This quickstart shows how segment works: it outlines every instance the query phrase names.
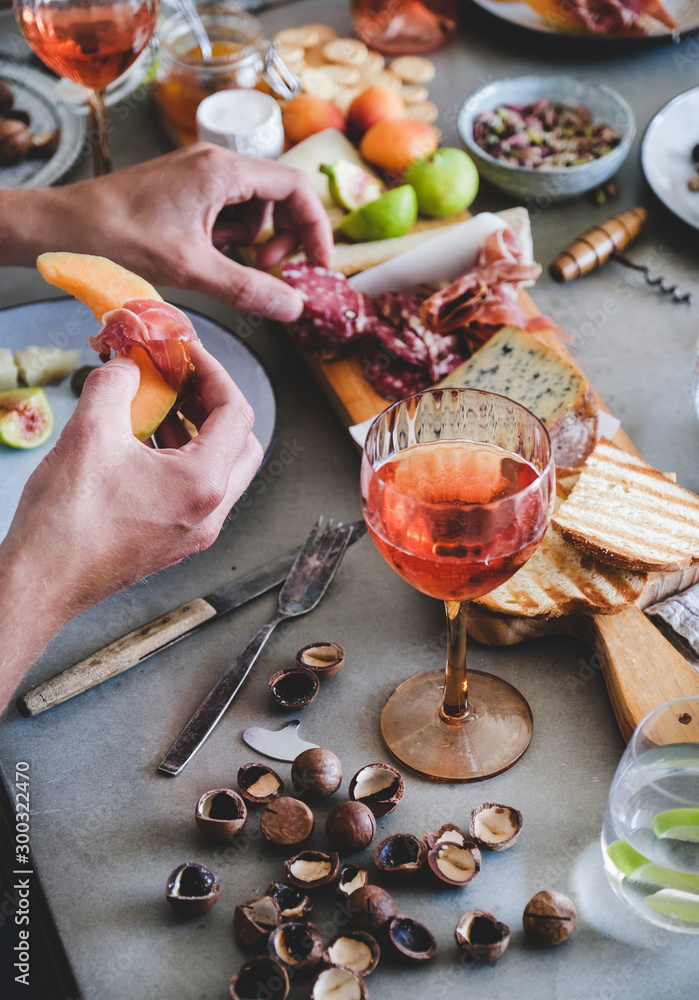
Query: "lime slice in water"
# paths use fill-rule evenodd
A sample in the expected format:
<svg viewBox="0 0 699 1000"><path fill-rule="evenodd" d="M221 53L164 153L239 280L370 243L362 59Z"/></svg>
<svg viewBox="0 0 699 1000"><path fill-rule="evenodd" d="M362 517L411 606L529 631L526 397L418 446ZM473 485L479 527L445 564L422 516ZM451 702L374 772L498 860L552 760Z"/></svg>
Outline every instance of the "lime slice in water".
<svg viewBox="0 0 699 1000"><path fill-rule="evenodd" d="M607 849L607 855L623 875L636 882L643 882L681 891L689 895L698 894L694 897L699 905L699 875L694 875L677 871L657 864L644 857L625 841L614 841Z"/></svg>
<svg viewBox="0 0 699 1000"><path fill-rule="evenodd" d="M699 896L693 894L672 889L666 888L650 896L645 897L644 902L651 909L661 914L690 923L699 923Z"/></svg>
<svg viewBox="0 0 699 1000"><path fill-rule="evenodd" d="M653 819L653 831L656 837L666 839L672 839L690 842L699 843L699 808L680 808L660 812Z"/></svg>

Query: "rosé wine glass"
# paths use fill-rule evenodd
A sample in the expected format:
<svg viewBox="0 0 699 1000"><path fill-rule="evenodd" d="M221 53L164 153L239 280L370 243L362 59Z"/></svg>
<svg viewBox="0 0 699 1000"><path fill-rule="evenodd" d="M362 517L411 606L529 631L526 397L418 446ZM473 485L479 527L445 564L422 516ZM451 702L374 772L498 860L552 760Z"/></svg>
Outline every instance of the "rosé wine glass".
<svg viewBox="0 0 699 1000"><path fill-rule="evenodd" d="M466 627L469 602L506 582L533 553L549 525L555 492L555 470L547 430L531 412L504 396L470 389L431 389L396 403L379 415L367 434L362 461L361 492L364 517L373 540L383 557L406 581L421 592L444 601L447 618L447 669L424 672L402 683L388 699L381 716L383 739L398 760L415 772L442 781L474 781L498 774L516 763L530 743L532 727L531 709L522 695L506 681L479 671L466 672Z"/></svg>
<svg viewBox="0 0 699 1000"><path fill-rule="evenodd" d="M47 66L57 74L85 87L87 91L93 149L93 172L96 176L111 172L112 167L109 147L104 97L106 88L126 71L145 48L152 37L161 0L42 0L14 0L15 19L28 44Z"/></svg>

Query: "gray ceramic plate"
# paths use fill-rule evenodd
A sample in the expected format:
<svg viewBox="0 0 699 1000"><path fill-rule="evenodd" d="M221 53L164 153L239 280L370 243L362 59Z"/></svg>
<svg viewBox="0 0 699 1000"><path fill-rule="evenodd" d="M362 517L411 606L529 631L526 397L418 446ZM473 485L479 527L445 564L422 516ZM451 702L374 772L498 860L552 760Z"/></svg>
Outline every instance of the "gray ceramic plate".
<svg viewBox="0 0 699 1000"><path fill-rule="evenodd" d="M28 112L31 117L31 131L37 133L58 128L62 131L57 152L49 160L27 159L12 167L0 167L0 188L28 188L49 186L70 170L80 156L86 132L86 119L72 113L62 104L56 101L53 92L57 82L56 78L22 64L0 59L0 79L9 85L15 96L14 107Z"/></svg>
<svg viewBox="0 0 699 1000"><path fill-rule="evenodd" d="M87 336L96 334L96 322L91 312L82 304L72 299L53 299L0 310L0 346L10 348L13 352L27 345L51 345L66 349L80 349L82 365L99 363L96 355L87 344ZM223 365L235 381L251 405L255 414L254 431L266 455L274 442L276 427L276 400L270 380L261 363L248 347L222 326L202 315L186 309L204 345ZM55 431L46 444L35 449L23 451L0 446L0 479L2 486L0 505L0 540L5 536L27 479L54 443L78 402L69 387L69 377L57 385L44 387L55 418Z"/></svg>

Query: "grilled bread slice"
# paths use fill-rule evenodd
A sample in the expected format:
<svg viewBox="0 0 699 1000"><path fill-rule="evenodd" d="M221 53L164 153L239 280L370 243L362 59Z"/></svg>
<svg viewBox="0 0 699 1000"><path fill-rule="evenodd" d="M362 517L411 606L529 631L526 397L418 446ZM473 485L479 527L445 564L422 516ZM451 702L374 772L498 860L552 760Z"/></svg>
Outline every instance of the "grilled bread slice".
<svg viewBox="0 0 699 1000"><path fill-rule="evenodd" d="M674 483L639 457L628 453L603 438L588 458L577 482L569 496L554 514L552 522L575 547L613 566L634 571L679 571L699 563L699 497Z"/></svg>
<svg viewBox="0 0 699 1000"><path fill-rule="evenodd" d="M630 572L606 565L592 558L567 541L554 527L550 527L538 548L524 566L507 582L475 602L478 606L500 614L540 619L555 618L574 613L587 614L612 614L624 610L638 599L647 581L647 574Z"/></svg>

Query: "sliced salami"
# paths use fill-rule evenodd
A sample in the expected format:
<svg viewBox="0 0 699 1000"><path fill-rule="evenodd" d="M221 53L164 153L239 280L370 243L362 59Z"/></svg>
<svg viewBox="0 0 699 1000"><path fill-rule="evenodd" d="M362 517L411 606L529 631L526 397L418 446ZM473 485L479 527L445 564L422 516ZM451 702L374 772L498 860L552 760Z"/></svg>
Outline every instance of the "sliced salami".
<svg viewBox="0 0 699 1000"><path fill-rule="evenodd" d="M364 333L376 315L373 305L368 296L353 289L344 275L308 263L286 264L282 270L282 277L299 292L305 303L304 314L296 326L296 336L298 344L328 359L338 356L350 341Z"/></svg>

